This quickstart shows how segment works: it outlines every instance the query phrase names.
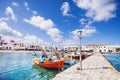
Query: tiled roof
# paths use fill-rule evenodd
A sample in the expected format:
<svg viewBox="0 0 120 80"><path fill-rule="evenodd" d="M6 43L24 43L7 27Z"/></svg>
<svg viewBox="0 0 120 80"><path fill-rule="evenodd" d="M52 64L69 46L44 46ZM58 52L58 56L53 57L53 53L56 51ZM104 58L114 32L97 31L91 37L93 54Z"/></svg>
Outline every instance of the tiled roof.
<svg viewBox="0 0 120 80"><path fill-rule="evenodd" d="M85 45L88 46L105 46L105 44L87 44L89 45Z"/></svg>

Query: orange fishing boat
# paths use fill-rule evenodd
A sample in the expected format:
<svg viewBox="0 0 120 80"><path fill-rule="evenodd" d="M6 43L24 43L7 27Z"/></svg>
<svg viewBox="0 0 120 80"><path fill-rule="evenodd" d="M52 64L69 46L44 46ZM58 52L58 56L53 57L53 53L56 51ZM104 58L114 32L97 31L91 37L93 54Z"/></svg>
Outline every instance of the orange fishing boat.
<svg viewBox="0 0 120 80"><path fill-rule="evenodd" d="M39 66L47 68L60 69L62 69L64 62L64 60L61 60L57 61L52 61L40 63L37 63L33 61L37 66Z"/></svg>

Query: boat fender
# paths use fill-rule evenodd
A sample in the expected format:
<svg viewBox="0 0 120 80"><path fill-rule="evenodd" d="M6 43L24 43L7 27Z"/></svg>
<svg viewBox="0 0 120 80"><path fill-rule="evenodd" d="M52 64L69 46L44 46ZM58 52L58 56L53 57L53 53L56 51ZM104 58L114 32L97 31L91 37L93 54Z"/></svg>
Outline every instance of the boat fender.
<svg viewBox="0 0 120 80"><path fill-rule="evenodd" d="M49 62L48 58L47 60L46 58L44 62Z"/></svg>
<svg viewBox="0 0 120 80"><path fill-rule="evenodd" d="M40 63L40 59L36 58L35 59L34 57L33 62L39 64Z"/></svg>

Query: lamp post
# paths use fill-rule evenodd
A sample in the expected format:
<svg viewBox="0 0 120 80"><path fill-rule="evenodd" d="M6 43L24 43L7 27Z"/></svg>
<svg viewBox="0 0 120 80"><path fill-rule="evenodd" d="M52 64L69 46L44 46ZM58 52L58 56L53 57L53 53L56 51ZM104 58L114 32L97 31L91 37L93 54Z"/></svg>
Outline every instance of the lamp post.
<svg viewBox="0 0 120 80"><path fill-rule="evenodd" d="M82 51L81 47L82 49L81 45L82 33L81 29L80 31L76 32L79 33L78 36L78 37L80 40L80 47L79 45L80 51L80 70L82 70L82 53L81 49Z"/></svg>

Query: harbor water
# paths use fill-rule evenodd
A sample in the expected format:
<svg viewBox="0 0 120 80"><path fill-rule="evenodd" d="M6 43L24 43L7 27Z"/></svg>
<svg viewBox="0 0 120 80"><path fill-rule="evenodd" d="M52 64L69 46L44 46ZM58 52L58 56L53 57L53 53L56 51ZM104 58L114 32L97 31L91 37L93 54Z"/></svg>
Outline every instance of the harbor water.
<svg viewBox="0 0 120 80"><path fill-rule="evenodd" d="M116 70L120 71L120 54L104 54L104 55L107 59L112 65Z"/></svg>
<svg viewBox="0 0 120 80"><path fill-rule="evenodd" d="M17 53L7 53L3 52L5 53L0 53L0 80L48 80L54 77L55 77L56 74L59 73L59 70L55 69L48 69L41 67L35 65L32 61L33 57L34 57L32 53L21 53L23 52L19 53L21 52ZM67 68L71 66L69 65L64 65L63 70L67 69Z"/></svg>

